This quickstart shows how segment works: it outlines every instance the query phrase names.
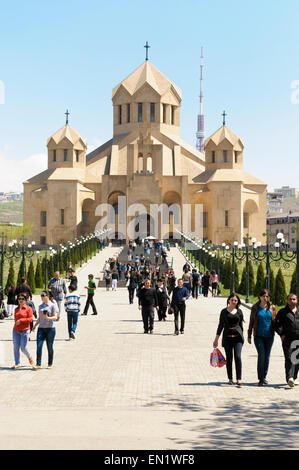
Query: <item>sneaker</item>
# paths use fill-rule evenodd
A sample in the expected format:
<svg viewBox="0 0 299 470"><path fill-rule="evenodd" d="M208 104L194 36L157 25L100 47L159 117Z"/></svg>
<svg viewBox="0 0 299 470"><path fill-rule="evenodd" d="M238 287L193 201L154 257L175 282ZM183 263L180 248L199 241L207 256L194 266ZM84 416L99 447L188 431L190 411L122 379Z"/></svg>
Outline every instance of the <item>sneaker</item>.
<svg viewBox="0 0 299 470"><path fill-rule="evenodd" d="M294 385L297 386L299 385L299 383L298 379L295 379L294 381Z"/></svg>
<svg viewBox="0 0 299 470"><path fill-rule="evenodd" d="M73 332L71 332L71 338L74 339L75 339L75 336Z"/></svg>
<svg viewBox="0 0 299 470"><path fill-rule="evenodd" d="M295 383L294 379L291 377L290 379L289 377L287 384L288 382L288 384L292 389L294 387Z"/></svg>
<svg viewBox="0 0 299 470"><path fill-rule="evenodd" d="M228 384L231 385L235 384L234 383L233 380L229 380Z"/></svg>
<svg viewBox="0 0 299 470"><path fill-rule="evenodd" d="M149 332L146 330L144 330L144 334L147 334Z"/></svg>
<svg viewBox="0 0 299 470"><path fill-rule="evenodd" d="M35 370L41 369L41 366L39 365L34 365L33 368Z"/></svg>
<svg viewBox="0 0 299 470"><path fill-rule="evenodd" d="M14 370L20 369L21 366L19 365L15 365L10 368Z"/></svg>
<svg viewBox="0 0 299 470"><path fill-rule="evenodd" d="M53 365L49 365L48 364L47 369L52 369L53 367Z"/></svg>

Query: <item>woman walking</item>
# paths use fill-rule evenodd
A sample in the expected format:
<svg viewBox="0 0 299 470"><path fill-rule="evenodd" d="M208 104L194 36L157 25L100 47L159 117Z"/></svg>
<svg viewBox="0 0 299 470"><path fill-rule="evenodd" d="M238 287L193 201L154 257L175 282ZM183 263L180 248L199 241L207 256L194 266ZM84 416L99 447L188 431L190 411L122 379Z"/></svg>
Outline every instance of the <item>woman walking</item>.
<svg viewBox="0 0 299 470"><path fill-rule="evenodd" d="M15 310L15 314L14 318L15 322L13 330L13 339L14 355L15 365L11 368L16 370L20 368L20 350L25 354L28 359L31 366L33 366L33 360L29 351L27 347L30 331L30 324L33 320L33 313L31 308L26 304L27 298L27 293L20 293L17 298L18 302L18 305Z"/></svg>
<svg viewBox="0 0 299 470"><path fill-rule="evenodd" d="M252 306L248 331L248 343L251 344L252 330L253 332L255 346L257 350L258 356L257 370L258 374L258 386L262 386L269 383L266 379L269 365L271 351L274 339L274 327L276 315L276 310L274 305L272 305L270 301L271 297L269 290L263 289L259 294L259 301Z"/></svg>
<svg viewBox="0 0 299 470"><path fill-rule="evenodd" d="M232 364L234 355L235 364L236 370L237 384L240 388L242 384L241 380L242 378L242 370L241 353L244 342L243 331L243 320L244 322L243 314L239 307L241 303L240 299L236 294L231 293L227 301L227 307L222 310L220 314L219 324L213 345L214 349L218 347L218 340L223 330L222 345L225 349L226 357L226 365L229 384L232 385L233 381Z"/></svg>
<svg viewBox="0 0 299 470"><path fill-rule="evenodd" d="M132 270L130 273L129 271L129 278L128 276L127 286L129 294L129 304L133 304L134 300L134 294L136 286L136 279L135 274Z"/></svg>
<svg viewBox="0 0 299 470"><path fill-rule="evenodd" d="M217 293L218 286L219 282L217 273L215 271L211 271L210 280L212 288L212 297L216 297Z"/></svg>
<svg viewBox="0 0 299 470"><path fill-rule="evenodd" d="M54 325L54 321L57 320L58 314L57 307L50 301L49 296L49 291L45 290L41 293L42 304L41 302L38 309L39 313L39 316L33 328L33 332L38 325L37 338L37 357L35 369L41 369L42 354L42 350L45 339L46 341L48 353L48 369L51 369L53 365L54 352L53 345L56 333L56 329Z"/></svg>
<svg viewBox="0 0 299 470"><path fill-rule="evenodd" d="M16 292L15 294L16 289L14 285L15 284L10 284L7 291L7 310L8 316L13 316L16 305Z"/></svg>

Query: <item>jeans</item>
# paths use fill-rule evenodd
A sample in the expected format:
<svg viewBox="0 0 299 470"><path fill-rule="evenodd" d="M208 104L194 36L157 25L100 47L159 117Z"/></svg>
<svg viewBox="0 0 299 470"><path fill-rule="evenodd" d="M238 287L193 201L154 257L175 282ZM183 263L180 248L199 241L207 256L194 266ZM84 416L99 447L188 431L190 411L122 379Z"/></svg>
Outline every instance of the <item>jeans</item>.
<svg viewBox="0 0 299 470"><path fill-rule="evenodd" d="M89 307L89 305L91 305L93 310L93 313L96 314L97 314L96 306L95 305L93 299L94 294L92 293L90 294L88 294L88 295L85 307L84 308L84 314L87 314Z"/></svg>
<svg viewBox="0 0 299 470"><path fill-rule="evenodd" d="M144 331L147 332L153 330L154 324L154 309L153 307L151 308L142 308L142 316L144 327Z"/></svg>
<svg viewBox="0 0 299 470"><path fill-rule="evenodd" d="M192 287L192 297L197 299L198 297L198 284L194 285Z"/></svg>
<svg viewBox="0 0 299 470"><path fill-rule="evenodd" d="M112 290L116 290L117 288L117 279L112 279Z"/></svg>
<svg viewBox="0 0 299 470"><path fill-rule="evenodd" d="M292 360L292 357L291 357L294 352L298 347L298 345L296 345L295 341L299 342L299 337L294 339L292 339L285 337L284 341L282 343L283 350L285 358L285 369L286 381L288 382L289 378L293 378L295 380L297 379L299 368L299 364L295 364ZM293 343L294 340L294 345Z"/></svg>
<svg viewBox="0 0 299 470"><path fill-rule="evenodd" d="M186 305L184 301L180 302L179 302L174 305L174 315L175 331L178 332L179 330L178 318L180 313L181 322L181 326L180 330L181 332L184 331L185 319L185 317Z"/></svg>
<svg viewBox="0 0 299 470"><path fill-rule="evenodd" d="M271 349L274 341L274 336L267 337L255 336L254 341L258 354L258 361L257 365L258 379L259 381L263 381L267 376L270 358Z"/></svg>
<svg viewBox="0 0 299 470"><path fill-rule="evenodd" d="M71 333L75 333L77 326L78 320L78 316L79 312L77 311L67 311L68 329L69 335L71 338Z"/></svg>
<svg viewBox="0 0 299 470"><path fill-rule="evenodd" d="M243 345L239 338L227 338L224 343L224 347L226 355L226 366L228 378L229 380L233 380L232 367L233 356L234 356L236 371L236 376L237 380L241 380L242 370L241 354Z"/></svg>
<svg viewBox="0 0 299 470"><path fill-rule="evenodd" d="M38 366L41 366L42 354L42 350L45 339L46 341L48 352L48 366L51 366L53 363L54 352L53 347L54 340L56 332L56 330L53 326L53 328L38 328L37 337L37 358L36 362Z"/></svg>
<svg viewBox="0 0 299 470"><path fill-rule="evenodd" d="M13 330L13 341L14 353L15 365L20 365L20 349L26 356L29 360L31 357L31 355L27 347L28 340L29 338L30 330L27 330L20 332Z"/></svg>

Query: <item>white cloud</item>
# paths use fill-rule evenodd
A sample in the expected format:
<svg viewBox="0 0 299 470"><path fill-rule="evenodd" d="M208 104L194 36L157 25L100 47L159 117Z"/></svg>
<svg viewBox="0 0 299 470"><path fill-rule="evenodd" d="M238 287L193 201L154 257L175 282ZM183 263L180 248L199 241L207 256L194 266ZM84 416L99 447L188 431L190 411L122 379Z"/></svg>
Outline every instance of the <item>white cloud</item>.
<svg viewBox="0 0 299 470"><path fill-rule="evenodd" d="M23 192L23 182L37 174L47 169L47 155L42 153L40 154L34 154L29 156L23 160L15 160L8 157L8 155L5 150L0 151L0 192L2 191L6 192L10 191Z"/></svg>

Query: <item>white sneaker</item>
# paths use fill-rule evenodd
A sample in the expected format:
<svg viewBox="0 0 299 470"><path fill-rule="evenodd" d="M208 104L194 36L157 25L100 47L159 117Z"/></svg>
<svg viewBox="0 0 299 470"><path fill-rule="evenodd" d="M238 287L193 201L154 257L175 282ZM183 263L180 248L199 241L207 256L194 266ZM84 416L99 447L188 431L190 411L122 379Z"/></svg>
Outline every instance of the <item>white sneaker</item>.
<svg viewBox="0 0 299 470"><path fill-rule="evenodd" d="M294 379L294 385L297 386L299 385L299 382L297 378L295 381Z"/></svg>
<svg viewBox="0 0 299 470"><path fill-rule="evenodd" d="M288 384L292 389L294 387L295 383L294 379L293 378L289 378L288 380Z"/></svg>

